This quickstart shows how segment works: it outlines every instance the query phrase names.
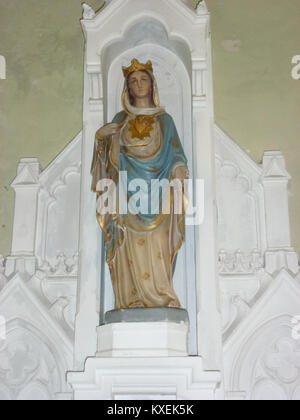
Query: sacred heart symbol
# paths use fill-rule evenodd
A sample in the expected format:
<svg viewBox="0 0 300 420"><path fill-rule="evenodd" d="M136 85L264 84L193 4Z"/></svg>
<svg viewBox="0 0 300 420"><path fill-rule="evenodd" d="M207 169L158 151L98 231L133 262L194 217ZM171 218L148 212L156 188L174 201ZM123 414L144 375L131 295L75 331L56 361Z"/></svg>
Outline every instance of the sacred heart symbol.
<svg viewBox="0 0 300 420"><path fill-rule="evenodd" d="M152 116L139 115L136 118L129 121L129 130L133 138L137 138L141 140L143 140L148 137L150 136L154 122L155 122L155 118Z"/></svg>

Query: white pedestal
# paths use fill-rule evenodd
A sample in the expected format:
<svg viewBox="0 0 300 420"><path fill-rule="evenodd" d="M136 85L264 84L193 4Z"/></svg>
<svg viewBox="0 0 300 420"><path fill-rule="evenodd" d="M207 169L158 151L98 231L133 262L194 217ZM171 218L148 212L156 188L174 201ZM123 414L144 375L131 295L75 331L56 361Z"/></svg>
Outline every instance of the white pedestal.
<svg viewBox="0 0 300 420"><path fill-rule="evenodd" d="M73 372L68 374L68 383L73 387L75 400L214 400L220 398L220 390L221 376L220 372L203 372L202 359L198 357L168 357L130 358L91 358L87 360L84 372Z"/></svg>
<svg viewBox="0 0 300 420"><path fill-rule="evenodd" d="M188 356L188 352L187 347L188 339L189 323L183 323L168 322L141 322L115 323L101 326L97 328L98 338L98 346L97 357L179 357Z"/></svg>
<svg viewBox="0 0 300 420"><path fill-rule="evenodd" d="M84 372L73 372L68 374L68 382L73 388L75 400L213 400L220 397L221 372L203 372L202 357L188 357L187 349L189 322L173 322L169 320L156 322L118 322L104 325L98 328L98 349L96 357L87 359Z"/></svg>

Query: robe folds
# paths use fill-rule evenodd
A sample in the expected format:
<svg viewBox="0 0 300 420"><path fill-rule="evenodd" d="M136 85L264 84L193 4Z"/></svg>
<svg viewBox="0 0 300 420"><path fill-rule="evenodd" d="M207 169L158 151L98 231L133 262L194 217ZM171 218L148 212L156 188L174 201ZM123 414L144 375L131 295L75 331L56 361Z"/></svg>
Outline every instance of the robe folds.
<svg viewBox="0 0 300 420"><path fill-rule="evenodd" d="M177 254L184 240L185 228L185 210L187 206L187 195L183 188L183 180L188 178L187 161L172 117L162 110L152 115L132 115L122 111L116 115L113 121L122 127L119 133L104 139L96 140L92 165L92 190L97 192L98 199L104 193L97 188L99 180L108 179L113 181L117 187L117 200L116 211L112 214L102 212L103 201L97 200L97 217L104 236L106 259L109 266L115 297L115 309L167 307L182 307L173 287L172 280ZM175 191L172 187L169 195L161 188L155 191L157 200L153 211L153 181L173 180L179 178L182 195L182 213L175 212ZM136 192L145 204L142 212L135 214L131 211L131 204ZM128 213L120 211L120 189L128 205ZM137 191L129 188L136 179L143 180L143 185ZM169 207L170 211L165 213L161 210Z"/></svg>

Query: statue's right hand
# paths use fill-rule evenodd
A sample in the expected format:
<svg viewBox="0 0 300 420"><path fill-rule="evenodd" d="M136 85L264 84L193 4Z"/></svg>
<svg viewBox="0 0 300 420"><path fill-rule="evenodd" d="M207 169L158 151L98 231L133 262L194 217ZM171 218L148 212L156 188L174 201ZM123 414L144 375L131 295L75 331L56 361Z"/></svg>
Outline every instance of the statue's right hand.
<svg viewBox="0 0 300 420"><path fill-rule="evenodd" d="M96 133L96 137L99 138L103 138L116 134L120 131L122 126L121 124L113 123L109 123L100 128Z"/></svg>

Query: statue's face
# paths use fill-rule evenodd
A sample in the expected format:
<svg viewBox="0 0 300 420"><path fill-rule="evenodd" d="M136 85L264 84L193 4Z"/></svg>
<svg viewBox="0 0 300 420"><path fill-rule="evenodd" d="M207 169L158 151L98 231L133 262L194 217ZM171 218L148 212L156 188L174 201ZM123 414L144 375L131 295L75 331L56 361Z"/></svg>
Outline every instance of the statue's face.
<svg viewBox="0 0 300 420"><path fill-rule="evenodd" d="M132 73L129 77L128 84L130 91L130 93L133 98L142 99L147 97L150 98L151 93L152 83L149 75L146 73L142 71L137 71Z"/></svg>

